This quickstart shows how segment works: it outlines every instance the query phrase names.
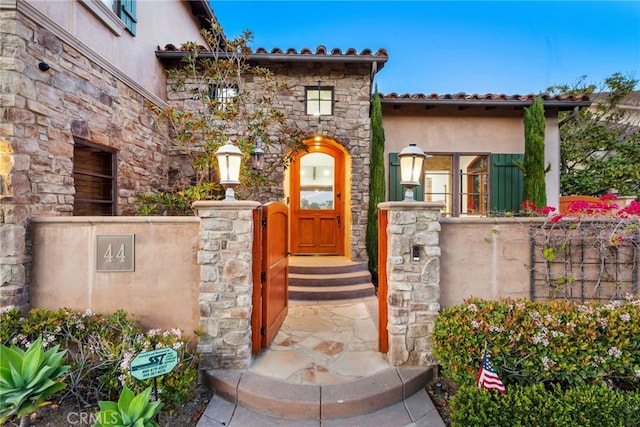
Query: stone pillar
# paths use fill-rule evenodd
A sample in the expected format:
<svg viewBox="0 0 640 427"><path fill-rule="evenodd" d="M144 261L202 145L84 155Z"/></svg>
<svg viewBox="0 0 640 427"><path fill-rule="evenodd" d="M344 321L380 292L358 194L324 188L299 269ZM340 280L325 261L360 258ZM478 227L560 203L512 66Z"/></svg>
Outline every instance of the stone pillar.
<svg viewBox="0 0 640 427"><path fill-rule="evenodd" d="M442 204L429 202L386 202L378 205L379 209L388 212L388 223L386 234L388 247L387 266L387 290L389 350L387 356L390 365L426 366L438 363L432 356L431 334L440 306L439 259L440 255L439 240L440 225L439 221ZM415 261L411 250L414 245L419 246L419 257Z"/></svg>
<svg viewBox="0 0 640 427"><path fill-rule="evenodd" d="M204 333L199 339L198 350L203 356L200 369L245 369L250 366L251 356L251 320L253 283L252 272L252 249L254 236L253 211L261 204L251 201L194 202L194 208L201 221L199 236L200 242L197 260L200 265L200 291L199 295L200 325Z"/></svg>
<svg viewBox="0 0 640 427"><path fill-rule="evenodd" d="M31 261L31 257L27 255L25 247L26 241L26 234L25 227L19 224L4 223L0 220L0 308L19 308L25 316L29 309L29 290L27 284L27 271ZM0 210L0 219L4 216Z"/></svg>

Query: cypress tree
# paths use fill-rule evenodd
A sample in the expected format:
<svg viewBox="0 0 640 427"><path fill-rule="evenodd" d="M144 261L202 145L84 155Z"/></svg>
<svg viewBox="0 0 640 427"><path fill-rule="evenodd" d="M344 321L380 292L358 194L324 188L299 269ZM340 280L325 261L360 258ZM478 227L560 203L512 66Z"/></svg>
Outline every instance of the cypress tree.
<svg viewBox="0 0 640 427"><path fill-rule="evenodd" d="M546 193L545 174L549 170L545 168L545 156L544 158L545 146L544 142L545 134L545 125L546 123L542 98L538 96L531 106L525 109L524 118L525 150L524 161L518 165L523 173L523 199L532 201L536 207L542 207L546 206Z"/></svg>
<svg viewBox="0 0 640 427"><path fill-rule="evenodd" d="M376 85L372 101L370 116L371 122L372 136L370 148L370 175L368 217L366 232L366 248L369 261L369 269L374 279L374 283L377 283L378 261L378 203L385 201L385 178L384 155L384 145L385 141L384 130L382 124L382 115L380 99Z"/></svg>

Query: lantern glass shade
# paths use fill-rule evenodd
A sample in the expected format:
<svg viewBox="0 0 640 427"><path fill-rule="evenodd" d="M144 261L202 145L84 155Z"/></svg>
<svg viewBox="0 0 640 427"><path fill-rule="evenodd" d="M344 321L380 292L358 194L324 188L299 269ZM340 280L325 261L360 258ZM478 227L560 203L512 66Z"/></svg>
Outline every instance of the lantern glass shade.
<svg viewBox="0 0 640 427"><path fill-rule="evenodd" d="M262 148L262 139L258 136L255 141L255 146L251 154L251 166L253 170L260 172L264 170L265 162L265 152Z"/></svg>
<svg viewBox="0 0 640 427"><path fill-rule="evenodd" d="M265 151L260 148L256 148L251 154L252 166L253 169L257 171L262 171L264 168L264 152Z"/></svg>
<svg viewBox="0 0 640 427"><path fill-rule="evenodd" d="M237 147L233 145L231 141L227 141L227 143L218 149L216 153L220 175L220 184L225 185L235 185L239 184L239 178L242 155L241 151Z"/></svg>
<svg viewBox="0 0 640 427"><path fill-rule="evenodd" d="M423 150L417 147L415 143L411 143L409 146L404 148L398 155L400 161L401 185L406 188L404 201L414 201L413 188L417 187L420 183L421 176L423 172L424 161L426 156Z"/></svg>
<svg viewBox="0 0 640 427"><path fill-rule="evenodd" d="M408 186L418 186L422 175L425 156L424 151L414 144L410 144L409 147L404 148L398 155L400 161L401 177L401 185Z"/></svg>

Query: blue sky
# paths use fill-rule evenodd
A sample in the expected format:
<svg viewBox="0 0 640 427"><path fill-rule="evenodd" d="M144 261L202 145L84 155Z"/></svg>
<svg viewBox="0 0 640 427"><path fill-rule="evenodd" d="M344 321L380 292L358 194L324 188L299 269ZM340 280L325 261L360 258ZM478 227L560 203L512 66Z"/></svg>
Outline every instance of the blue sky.
<svg viewBox="0 0 640 427"><path fill-rule="evenodd" d="M450 1L268 1L210 0L212 7L227 35L234 39L244 30L252 30L254 38L251 48L315 48L319 45L345 50L352 47L358 50L386 48L390 59L376 77L379 91L385 93L472 93L537 94L554 84L572 84L585 74L588 82L600 86L606 78L617 72L629 77L640 79L640 1L605 2L587 1L522 1L516 2Z"/></svg>

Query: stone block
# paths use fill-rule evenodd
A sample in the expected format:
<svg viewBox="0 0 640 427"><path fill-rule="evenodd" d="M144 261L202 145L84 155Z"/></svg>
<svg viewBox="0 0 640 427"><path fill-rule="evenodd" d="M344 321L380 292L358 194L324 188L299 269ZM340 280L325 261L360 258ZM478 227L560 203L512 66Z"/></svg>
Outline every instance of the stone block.
<svg viewBox="0 0 640 427"><path fill-rule="evenodd" d="M23 226L15 224L0 224L0 257L13 257L25 255L25 229Z"/></svg>
<svg viewBox="0 0 640 427"><path fill-rule="evenodd" d="M430 326L426 324L414 324L408 326L407 335L409 337L414 337L412 338L430 336Z"/></svg>
<svg viewBox="0 0 640 427"><path fill-rule="evenodd" d="M225 344L233 346L238 346L245 343L249 340L249 335L248 331L231 331L233 332L226 333L223 338Z"/></svg>
<svg viewBox="0 0 640 427"><path fill-rule="evenodd" d="M225 263L222 275L222 280L226 282L238 284L245 284L250 283L251 273L250 264L241 261L235 260L230 260Z"/></svg>
<svg viewBox="0 0 640 427"><path fill-rule="evenodd" d="M389 334L396 335L406 335L407 329L407 325L405 324L388 324L387 329L389 333Z"/></svg>
<svg viewBox="0 0 640 427"><path fill-rule="evenodd" d="M398 366L403 364L407 361L409 357L409 352L406 343L406 339L404 335L391 335L389 338L389 350L387 354L388 363L392 366Z"/></svg>
<svg viewBox="0 0 640 427"><path fill-rule="evenodd" d="M414 243L419 245L426 246L437 246L439 243L439 234L436 232L428 232L424 231L426 232L417 233L414 238Z"/></svg>
<svg viewBox="0 0 640 427"><path fill-rule="evenodd" d="M209 283L219 283L220 279L219 268L217 265L205 264L200 266L200 272L201 276L200 278L202 282Z"/></svg>

